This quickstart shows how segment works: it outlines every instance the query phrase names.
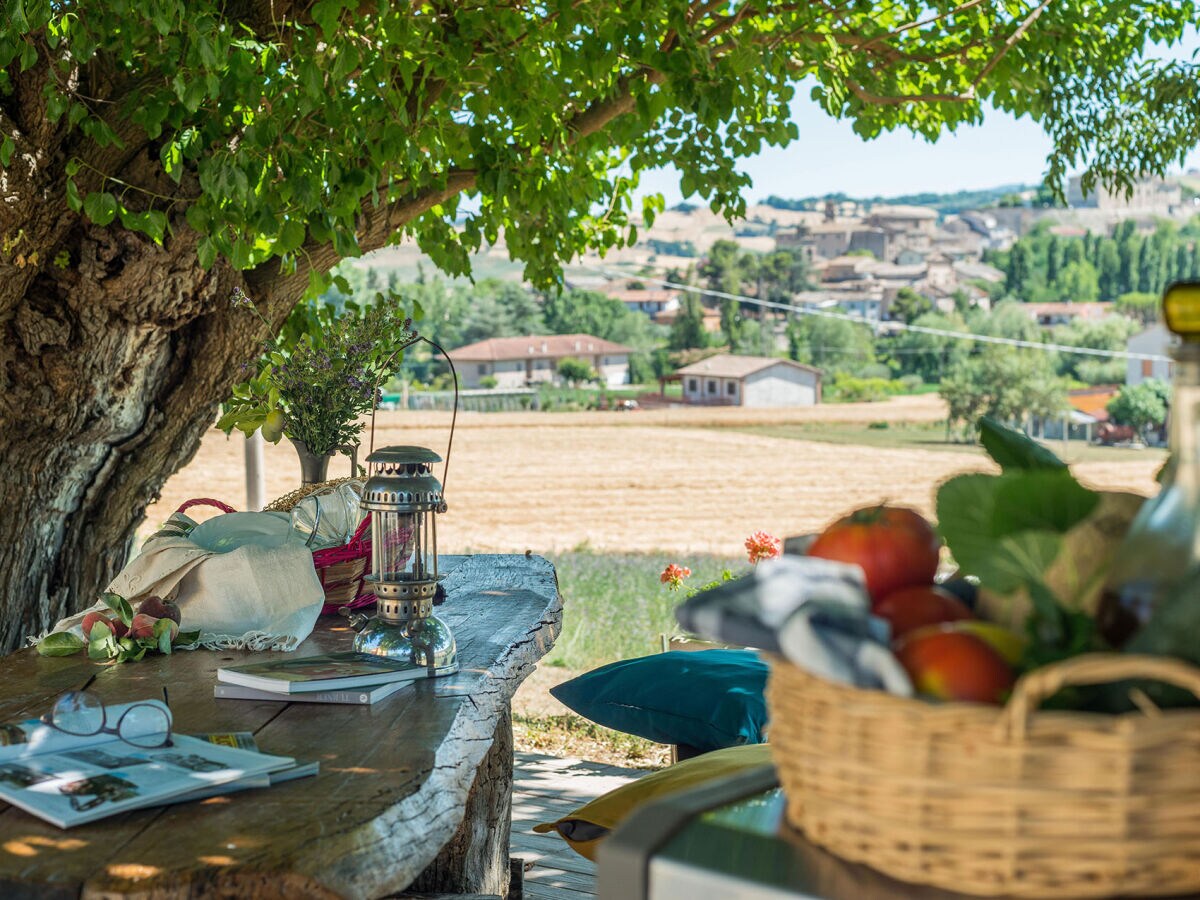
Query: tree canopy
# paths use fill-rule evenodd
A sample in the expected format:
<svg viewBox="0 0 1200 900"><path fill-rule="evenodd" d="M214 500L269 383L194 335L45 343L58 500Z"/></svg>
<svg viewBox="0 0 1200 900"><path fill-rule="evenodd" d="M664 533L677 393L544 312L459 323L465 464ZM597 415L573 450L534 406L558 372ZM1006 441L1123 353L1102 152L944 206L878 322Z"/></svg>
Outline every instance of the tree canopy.
<svg viewBox="0 0 1200 900"><path fill-rule="evenodd" d="M629 2L486 0L347 3L339 0L5 0L0 37L0 347L0 454L20 476L0 484L9 524L0 526L0 647L91 600L124 562L131 537L168 475L189 460L240 371L305 292L320 293L335 262L410 237L446 273L466 273L471 250L501 242L539 287L561 285L561 263L585 249L626 245L662 206L658 197L635 202L639 172L670 163L680 171L682 191L730 218L745 211L739 158L798 139L788 108L797 90L808 90L829 115L848 120L864 138L902 128L928 139L982 118L988 106L1038 120L1053 141L1046 171L1059 186L1068 167L1118 187L1180 160L1200 139L1195 62L1153 61L1148 47L1177 42L1196 17L1195 3L1166 0L909 0L772 3L765 0L633 0ZM1118 239L1120 292L1146 289L1132 273L1161 261ZM228 304L235 287L251 295L267 323L251 327ZM772 278L797 280L804 273L779 270Z"/></svg>
<svg viewBox="0 0 1200 900"><path fill-rule="evenodd" d="M762 2L514 3L485 0L470 3L218 2L211 0L8 1L8 25L0 34L0 157L20 201L5 206L6 245L34 271L57 257L57 242L29 234L19 243L20 218L40 191L64 192L72 208L100 226L116 222L158 240L187 236L206 267L222 256L244 270L277 259L282 270L324 271L335 256L352 256L408 233L447 272L466 272L467 252L504 234L510 251L536 282L554 279L558 263L588 246L621 244L635 235L629 220L637 171L671 162L681 170L684 194L697 193L723 212L739 214L748 177L734 169L736 159L798 136L787 107L802 77L827 113L852 120L865 138L902 126L928 138L982 117L985 104L1042 121L1054 142L1048 172L1059 179L1071 164L1084 163L1085 179L1124 183L1137 174L1164 170L1200 139L1194 64L1144 59L1147 41L1175 41L1195 15L1193 3L1071 0L1011 3L946 1L890 3L776 4ZM483 202L460 206L462 192L477 193ZM658 203L649 199L640 211L650 221Z"/></svg>

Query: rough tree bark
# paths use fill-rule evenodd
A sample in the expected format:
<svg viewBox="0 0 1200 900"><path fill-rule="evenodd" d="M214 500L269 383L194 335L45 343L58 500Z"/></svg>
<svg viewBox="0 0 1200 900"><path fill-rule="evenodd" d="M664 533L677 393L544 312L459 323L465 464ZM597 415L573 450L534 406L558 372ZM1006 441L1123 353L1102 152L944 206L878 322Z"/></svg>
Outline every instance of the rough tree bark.
<svg viewBox="0 0 1200 900"><path fill-rule="evenodd" d="M47 75L40 66L21 75L8 104L0 107L0 126L17 142L11 163L0 172L0 453L5 465L0 494L0 651L8 651L61 616L91 602L125 561L132 535L167 477L194 456L201 434L213 423L218 406L263 335L235 315L228 298L237 284L264 290L257 298L269 317L280 323L303 287L297 281L239 272L220 262L205 272L195 259L198 236L177 213L163 246L118 224L100 228L68 208L65 163L74 156L85 163L77 181L83 193L100 187L88 181L87 171L109 172L127 182L174 195L182 187L166 181L157 160L157 148L140 132L117 121L119 146L72 145L63 128L46 122L42 89Z"/></svg>
<svg viewBox="0 0 1200 900"><path fill-rule="evenodd" d="M212 424L218 403L238 374L236 361L250 357L257 335L229 314L229 294L242 277L224 266L204 273L196 261L194 235L180 234L161 248L145 237L118 228L100 229L75 220L52 245L51 257L16 267L11 252L0 263L0 281L27 281L28 286L0 309L0 372L0 453L7 469L0 492L0 647L7 650L62 615L90 601L125 561L130 538L167 477L190 459L204 430ZM59 269L52 258L67 253L71 263ZM63 205L51 211L62 219L74 218Z"/></svg>

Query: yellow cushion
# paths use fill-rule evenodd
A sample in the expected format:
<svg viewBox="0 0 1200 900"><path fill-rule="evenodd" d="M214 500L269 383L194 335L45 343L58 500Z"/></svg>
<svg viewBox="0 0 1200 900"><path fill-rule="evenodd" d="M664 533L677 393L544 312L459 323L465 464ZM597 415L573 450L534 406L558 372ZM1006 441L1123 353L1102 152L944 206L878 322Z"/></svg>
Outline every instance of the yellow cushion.
<svg viewBox="0 0 1200 900"><path fill-rule="evenodd" d="M604 837L638 807L656 798L737 774L743 771L772 763L768 744L732 747L707 753L644 776L635 781L620 787L588 803L555 822L539 824L532 829L540 834L557 831L572 848L588 859L594 860L597 846Z"/></svg>

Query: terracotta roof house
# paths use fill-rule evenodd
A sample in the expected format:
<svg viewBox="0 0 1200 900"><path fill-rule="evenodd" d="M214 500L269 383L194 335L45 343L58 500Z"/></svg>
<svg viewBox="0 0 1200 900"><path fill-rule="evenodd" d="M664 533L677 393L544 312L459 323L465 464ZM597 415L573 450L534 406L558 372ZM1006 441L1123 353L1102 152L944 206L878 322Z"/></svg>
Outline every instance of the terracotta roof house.
<svg viewBox="0 0 1200 900"><path fill-rule="evenodd" d="M607 296L620 301L630 310L644 313L652 317L663 312L675 310L680 307L680 291L665 289L641 289L627 288L606 291Z"/></svg>
<svg viewBox="0 0 1200 900"><path fill-rule="evenodd" d="M1018 304L1022 310L1041 326L1067 324L1077 319L1098 320L1115 313L1115 304L1111 302L1034 302Z"/></svg>
<svg viewBox="0 0 1200 900"><path fill-rule="evenodd" d="M737 405L749 407L789 407L813 405L820 402L821 370L786 359L766 357L719 354L677 369L675 375L682 383L684 403L707 405Z"/></svg>
<svg viewBox="0 0 1200 900"><path fill-rule="evenodd" d="M557 365L561 359L571 357L589 363L599 375L602 383L612 388L629 382L628 358L631 348L587 334L556 335L491 338L451 350L447 353L457 367L461 385L465 388L481 387L480 380L489 376L495 379L497 387L518 388L557 380Z"/></svg>
<svg viewBox="0 0 1200 900"><path fill-rule="evenodd" d="M719 332L721 327L721 318L719 310L702 307L702 322L704 330L709 333ZM667 309L653 316L653 320L657 325L672 326L680 314L682 307Z"/></svg>

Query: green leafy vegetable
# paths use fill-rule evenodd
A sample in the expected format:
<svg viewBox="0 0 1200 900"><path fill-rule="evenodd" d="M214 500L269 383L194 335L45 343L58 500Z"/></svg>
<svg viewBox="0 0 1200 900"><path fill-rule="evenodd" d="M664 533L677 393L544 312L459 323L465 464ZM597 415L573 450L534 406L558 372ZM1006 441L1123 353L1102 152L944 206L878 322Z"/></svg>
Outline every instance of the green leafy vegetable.
<svg viewBox="0 0 1200 900"><path fill-rule="evenodd" d="M953 478L942 485L937 494L937 514L941 533L964 574L975 575L994 590L1004 593L1038 581L1061 549L1061 535L1083 519L1097 506L1099 495L1082 487L1065 472L1045 471L1019 471L998 476L970 474Z"/></svg>
<svg viewBox="0 0 1200 900"><path fill-rule="evenodd" d="M981 442L991 457L1006 473L1015 470L1034 470L1038 469L1064 471L1068 466L1046 447L1020 431L1010 428L987 415L979 420Z"/></svg>
<svg viewBox="0 0 1200 900"><path fill-rule="evenodd" d="M952 478L940 487L937 497L938 526L963 574L977 575L984 586L1003 595L1026 589L1033 608L1026 625L1030 635L1024 663L1029 668L1099 647L1092 617L1070 609L1048 588L1044 576L1064 548L1064 535L1096 509L1100 496L1079 484L1066 469L1045 465L1015 465L999 476L971 474ZM1030 455L1012 451L1008 459L1030 459ZM1019 442L1000 442L1011 451Z"/></svg>

